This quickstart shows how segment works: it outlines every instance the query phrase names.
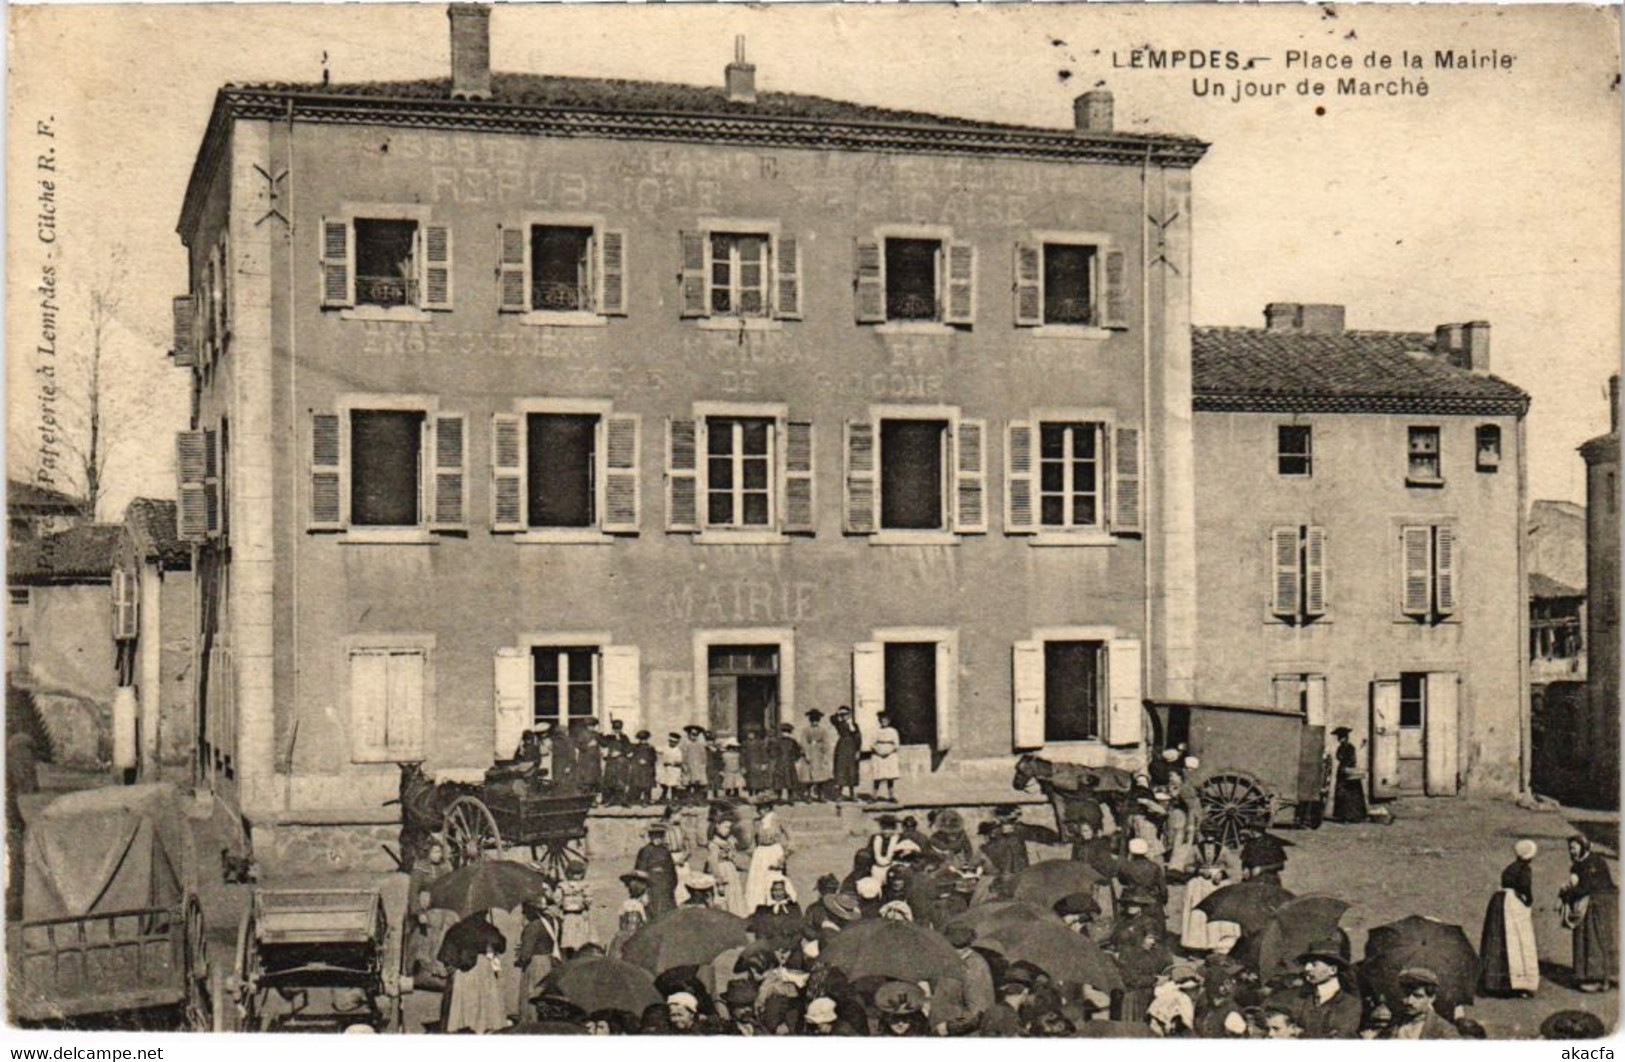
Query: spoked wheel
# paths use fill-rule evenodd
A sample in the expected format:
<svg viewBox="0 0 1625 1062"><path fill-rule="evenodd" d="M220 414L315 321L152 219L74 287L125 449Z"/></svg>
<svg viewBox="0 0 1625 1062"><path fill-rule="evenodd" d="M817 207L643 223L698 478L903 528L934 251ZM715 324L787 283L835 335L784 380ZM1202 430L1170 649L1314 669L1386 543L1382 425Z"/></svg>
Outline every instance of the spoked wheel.
<svg viewBox="0 0 1625 1062"><path fill-rule="evenodd" d="M1246 835L1267 829L1273 818L1273 799L1258 779L1243 771L1220 771L1201 783L1198 792L1203 814L1202 833L1226 847L1239 847Z"/></svg>
<svg viewBox="0 0 1625 1062"><path fill-rule="evenodd" d="M570 839L548 839L531 849L536 857L537 868L540 872L556 881L563 881L565 872L570 863L577 862L586 863L586 858L579 841Z"/></svg>
<svg viewBox="0 0 1625 1062"><path fill-rule="evenodd" d="M494 818L485 804L477 798L465 796L454 800L444 813L443 828L449 861L454 869L482 859L489 854L501 859L502 845L500 831Z"/></svg>
<svg viewBox="0 0 1625 1062"><path fill-rule="evenodd" d="M214 1024L212 1004L213 984L209 976L204 917L200 902L194 897L187 903L185 933L187 994L186 1007L186 1024L192 1031L210 1031Z"/></svg>
<svg viewBox="0 0 1625 1062"><path fill-rule="evenodd" d="M262 958L259 952L255 919L252 910L245 913L240 923L233 970L234 985L237 998L238 1025L240 1029L266 1031L272 1017L266 1006L270 990L262 986L263 975Z"/></svg>

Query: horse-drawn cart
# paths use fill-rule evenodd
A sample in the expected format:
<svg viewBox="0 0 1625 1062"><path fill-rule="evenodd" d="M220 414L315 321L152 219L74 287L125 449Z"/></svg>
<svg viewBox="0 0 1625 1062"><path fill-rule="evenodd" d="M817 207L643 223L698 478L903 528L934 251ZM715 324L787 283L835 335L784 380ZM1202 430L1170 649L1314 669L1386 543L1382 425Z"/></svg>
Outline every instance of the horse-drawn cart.
<svg viewBox="0 0 1625 1062"><path fill-rule="evenodd" d="M596 801L596 794L563 788L505 766L487 772L483 784L474 785L453 781L434 782L416 765L403 765L402 784L403 830L402 845L408 860L419 854L413 849L435 834L444 840L449 861L454 868L482 858L501 856L506 847L528 846L533 861L549 877L562 878L570 861L585 861L586 817Z"/></svg>

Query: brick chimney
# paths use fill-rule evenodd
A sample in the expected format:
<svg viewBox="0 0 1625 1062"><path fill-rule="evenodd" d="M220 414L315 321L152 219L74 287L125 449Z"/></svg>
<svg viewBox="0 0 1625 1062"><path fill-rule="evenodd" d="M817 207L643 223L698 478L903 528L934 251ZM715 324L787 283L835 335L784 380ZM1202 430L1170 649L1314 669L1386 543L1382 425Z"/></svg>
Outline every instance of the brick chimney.
<svg viewBox="0 0 1625 1062"><path fill-rule="evenodd" d="M746 61L745 38L742 34L735 37L735 54L734 61L728 64L725 70L726 93L728 102L754 103L756 99L755 79L755 66Z"/></svg>
<svg viewBox="0 0 1625 1062"><path fill-rule="evenodd" d="M1474 372L1487 373L1490 368L1490 323L1482 321L1475 321L1459 324L1441 324L1435 328L1435 355L1455 367Z"/></svg>
<svg viewBox="0 0 1625 1062"><path fill-rule="evenodd" d="M1340 334L1345 331L1345 306L1338 304L1303 304L1279 302L1266 305L1265 312L1266 331L1333 335Z"/></svg>
<svg viewBox="0 0 1625 1062"><path fill-rule="evenodd" d="M454 99L489 99L491 95L491 79L489 37L490 5L475 3L451 3L447 12L451 30L451 67L452 81L451 94Z"/></svg>
<svg viewBox="0 0 1625 1062"><path fill-rule="evenodd" d="M1085 93L1077 97L1074 102L1074 131L1078 133L1111 133L1114 129L1114 102L1112 92L1104 89L1097 89Z"/></svg>

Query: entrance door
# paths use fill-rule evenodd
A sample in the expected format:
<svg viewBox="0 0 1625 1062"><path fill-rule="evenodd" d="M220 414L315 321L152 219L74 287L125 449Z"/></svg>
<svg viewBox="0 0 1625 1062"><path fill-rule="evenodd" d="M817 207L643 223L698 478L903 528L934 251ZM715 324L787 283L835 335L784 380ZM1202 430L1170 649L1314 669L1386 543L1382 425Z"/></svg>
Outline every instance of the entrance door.
<svg viewBox="0 0 1625 1062"><path fill-rule="evenodd" d="M1373 796L1391 797L1399 794L1399 738L1400 682L1380 679L1372 684L1372 712L1370 756L1371 792Z"/></svg>
<svg viewBox="0 0 1625 1062"><path fill-rule="evenodd" d="M920 745L932 747L937 746L938 687L937 664L938 644L934 642L887 642L884 648L884 705L893 727L897 729L902 745Z"/></svg>
<svg viewBox="0 0 1625 1062"><path fill-rule="evenodd" d="M1398 740L1398 788L1401 793L1422 793L1426 785L1426 722L1428 714L1428 675L1420 672L1401 673L1399 685Z"/></svg>
<svg viewBox="0 0 1625 1062"><path fill-rule="evenodd" d="M775 733L779 724L779 650L777 645L741 645L737 646L712 646L709 650L708 667L710 727L715 735L741 737L753 730L766 734Z"/></svg>

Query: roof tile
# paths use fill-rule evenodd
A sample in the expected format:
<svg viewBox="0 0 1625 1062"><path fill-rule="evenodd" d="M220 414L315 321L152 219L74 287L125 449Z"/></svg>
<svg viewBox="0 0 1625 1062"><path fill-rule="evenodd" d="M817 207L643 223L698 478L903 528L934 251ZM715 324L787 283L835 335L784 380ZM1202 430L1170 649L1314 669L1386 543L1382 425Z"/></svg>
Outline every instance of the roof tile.
<svg viewBox="0 0 1625 1062"><path fill-rule="evenodd" d="M116 547L123 525L103 524L87 524L37 539L12 542L8 554L7 567L8 583L29 584L75 582L105 582L110 578Z"/></svg>

